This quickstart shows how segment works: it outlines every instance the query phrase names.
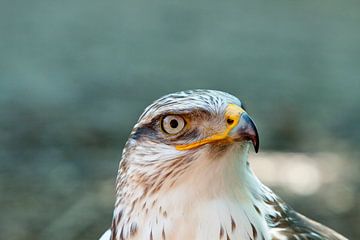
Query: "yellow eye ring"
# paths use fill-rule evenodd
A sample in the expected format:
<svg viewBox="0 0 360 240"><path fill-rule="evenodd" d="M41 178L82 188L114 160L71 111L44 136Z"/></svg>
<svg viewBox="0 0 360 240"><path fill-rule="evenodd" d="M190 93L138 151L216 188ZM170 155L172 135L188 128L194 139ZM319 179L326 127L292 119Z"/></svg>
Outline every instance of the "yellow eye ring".
<svg viewBox="0 0 360 240"><path fill-rule="evenodd" d="M182 117L178 115L168 115L163 118L161 124L162 129L165 133L173 135L178 133L182 131L184 128L186 123L183 117Z"/></svg>

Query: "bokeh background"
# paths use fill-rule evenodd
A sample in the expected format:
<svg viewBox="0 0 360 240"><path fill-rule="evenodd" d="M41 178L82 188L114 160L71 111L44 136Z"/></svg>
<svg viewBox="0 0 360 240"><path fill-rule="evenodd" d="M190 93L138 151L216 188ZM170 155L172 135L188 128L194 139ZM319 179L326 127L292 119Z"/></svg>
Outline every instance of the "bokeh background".
<svg viewBox="0 0 360 240"><path fill-rule="evenodd" d="M167 93L186 89L201 88L216 89L230 92L243 100L259 128L261 140L261 154L252 155L251 163L262 180L269 185L297 210L336 229L351 239L360 239L359 177L360 134L360 2L355 0L345 1L328 0L278 1L200 0L192 1L168 0L164 1L128 0L67 0L59 1L37 0L1 0L0 8L0 239L14 240L25 239L97 239L110 224L114 200L114 181L123 146L132 127L144 108L153 100Z"/></svg>

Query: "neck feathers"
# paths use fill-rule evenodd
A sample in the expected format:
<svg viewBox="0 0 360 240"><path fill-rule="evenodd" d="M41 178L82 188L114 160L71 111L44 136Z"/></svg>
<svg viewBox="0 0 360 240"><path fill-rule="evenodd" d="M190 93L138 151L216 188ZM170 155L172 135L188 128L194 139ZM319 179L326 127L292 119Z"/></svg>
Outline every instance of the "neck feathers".
<svg viewBox="0 0 360 240"><path fill-rule="evenodd" d="M187 159L181 158L170 161L144 164L140 167L135 165L120 166L117 189L117 197L112 226L112 239L169 239L173 240L182 239L258 239L265 238L266 224L263 216L264 212L262 205L261 197L263 186L253 174L248 165L247 159L249 146L235 149L229 149L217 157L211 156L211 150L204 148L203 152L199 151Z"/></svg>

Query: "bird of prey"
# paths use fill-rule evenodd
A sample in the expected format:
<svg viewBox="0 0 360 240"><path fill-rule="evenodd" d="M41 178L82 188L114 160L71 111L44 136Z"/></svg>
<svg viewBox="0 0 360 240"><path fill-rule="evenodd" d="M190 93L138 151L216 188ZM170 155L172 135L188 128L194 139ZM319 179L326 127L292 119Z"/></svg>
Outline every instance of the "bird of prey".
<svg viewBox="0 0 360 240"><path fill-rule="evenodd" d="M119 167L116 185L116 199L111 228L102 236L101 240L248 240L300 240L347 239L332 230L296 212L276 195L255 176L248 163L249 150L254 147L256 153L259 147L258 133L254 123L245 110L242 102L237 98L227 93L213 90L190 90L167 95L157 100L148 106L135 125L125 146Z"/></svg>

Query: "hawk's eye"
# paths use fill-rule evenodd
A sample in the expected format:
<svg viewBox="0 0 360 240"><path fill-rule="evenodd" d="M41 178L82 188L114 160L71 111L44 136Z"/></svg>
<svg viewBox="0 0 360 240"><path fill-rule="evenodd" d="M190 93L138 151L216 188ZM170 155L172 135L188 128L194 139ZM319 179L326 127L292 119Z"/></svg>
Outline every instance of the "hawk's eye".
<svg viewBox="0 0 360 240"><path fill-rule="evenodd" d="M180 132L184 127L185 125L185 121L181 116L175 115L169 115L165 117L164 117L162 121L162 130L169 134L176 134Z"/></svg>

